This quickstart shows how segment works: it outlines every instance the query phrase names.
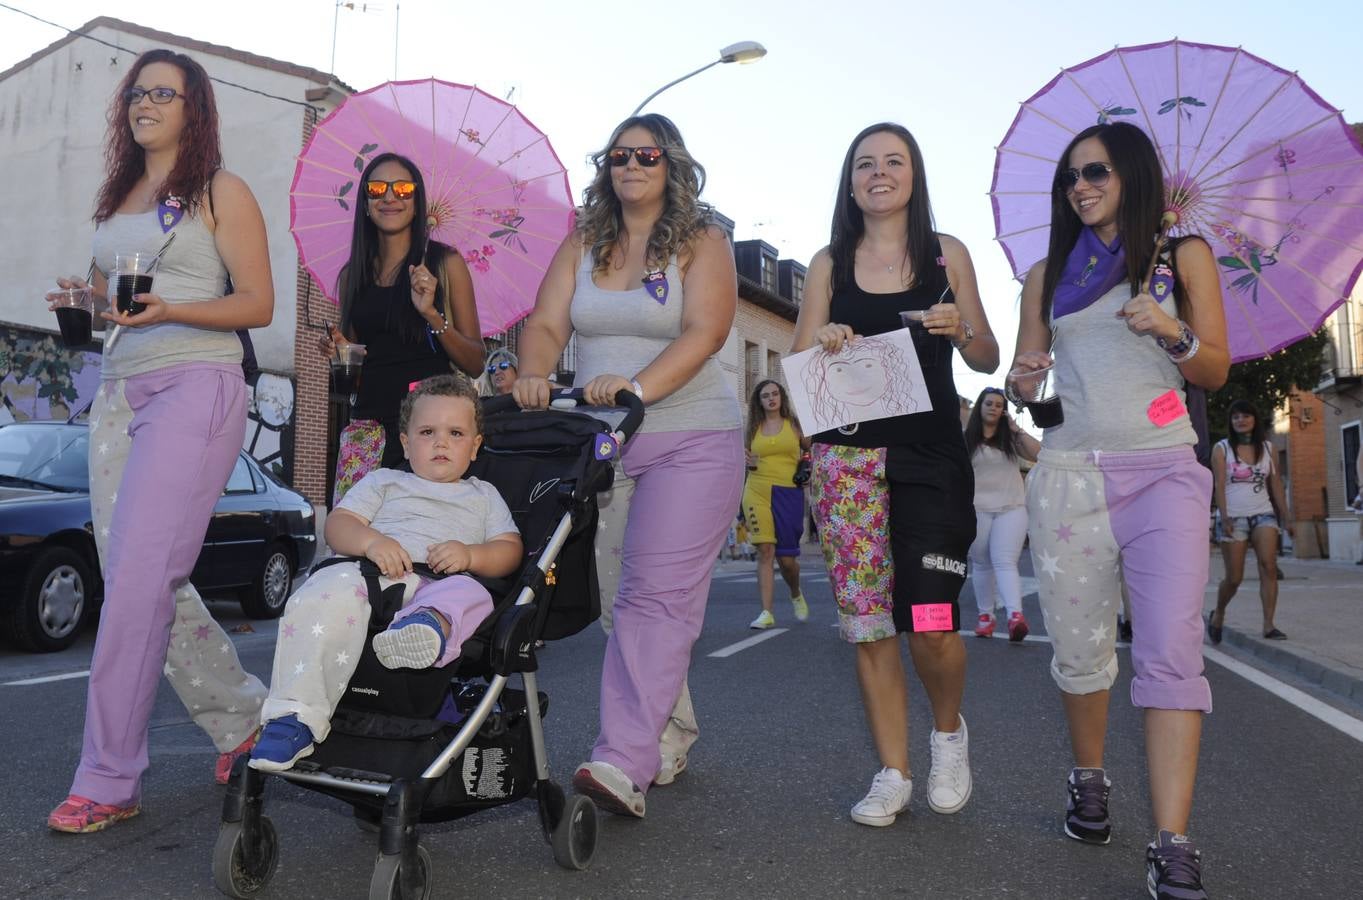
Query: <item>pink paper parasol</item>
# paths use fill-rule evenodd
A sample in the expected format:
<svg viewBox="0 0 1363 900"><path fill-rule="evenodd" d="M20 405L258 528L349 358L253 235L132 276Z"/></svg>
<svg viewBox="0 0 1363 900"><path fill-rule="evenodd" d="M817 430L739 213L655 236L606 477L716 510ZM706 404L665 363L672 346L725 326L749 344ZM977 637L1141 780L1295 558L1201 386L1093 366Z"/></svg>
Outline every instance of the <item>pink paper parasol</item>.
<svg viewBox="0 0 1363 900"><path fill-rule="evenodd" d="M1325 102L1296 76L1240 49L1176 41L1113 50L1065 70L1024 103L998 150L992 191L997 236L1018 278L1046 254L1050 215L1050 187L1058 157L1075 134L1096 123L1121 120L1139 126L1151 136L1164 164L1166 204L1179 215L1170 235L1198 234L1211 244L1221 272L1231 355L1237 361L1264 356L1314 332L1349 295L1363 268L1363 150L1338 111Z"/></svg>
<svg viewBox="0 0 1363 900"><path fill-rule="evenodd" d="M483 335L501 333L529 313L548 262L573 224L574 209L565 169L544 135L514 107L474 87L432 79L418 81L388 82L352 96L320 123L298 160L291 189L291 228L305 266L324 293L335 302L337 275L348 259L355 205L363 201L359 178L370 158L387 151L413 159L425 181L432 238L457 248L471 269Z"/></svg>

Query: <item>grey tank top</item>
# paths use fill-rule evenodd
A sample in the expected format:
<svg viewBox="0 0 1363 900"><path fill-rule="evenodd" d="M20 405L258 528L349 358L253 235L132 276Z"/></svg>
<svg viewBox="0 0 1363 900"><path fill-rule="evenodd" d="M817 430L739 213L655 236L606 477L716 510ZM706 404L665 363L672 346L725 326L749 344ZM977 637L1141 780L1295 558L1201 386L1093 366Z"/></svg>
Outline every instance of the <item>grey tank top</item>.
<svg viewBox="0 0 1363 900"><path fill-rule="evenodd" d="M1112 452L1163 449L1183 445L1196 446L1197 437L1186 410L1183 375L1151 337L1133 334L1116 314L1130 297L1130 286L1124 281L1086 308L1054 320L1055 385L1064 413L1063 425L1045 429L1043 443L1045 449L1067 451L1103 450ZM1151 404L1173 391L1184 412L1170 417L1151 410ZM1170 296L1159 304L1167 314L1176 315L1174 298Z"/></svg>
<svg viewBox="0 0 1363 900"><path fill-rule="evenodd" d="M668 294L665 303L660 303L641 285L633 290L611 291L598 288L592 277L592 257L584 253L578 272L570 312L572 325L577 338L577 367L574 386L581 387L600 374L616 374L630 379L652 362L681 332L683 301L682 279L674 258L667 267ZM740 428L741 418L737 400L717 361L711 356L692 379L669 396L655 402L646 397L646 414L640 433L688 431L719 431Z"/></svg>
<svg viewBox="0 0 1363 900"><path fill-rule="evenodd" d="M123 328L112 349L107 346L111 331L106 331L101 376L104 380L120 379L180 364L209 362L240 365L243 345L235 332L213 330L173 323L163 323L143 328ZM200 217L187 214L171 229L177 236L160 261L150 291L171 304L220 298L225 290L227 270L216 249L214 238ZM96 264L103 273L110 273L109 296L114 297L113 274L116 254L131 251L158 252L170 234L160 228L157 209L145 213L116 214L98 226L94 236L93 250Z"/></svg>

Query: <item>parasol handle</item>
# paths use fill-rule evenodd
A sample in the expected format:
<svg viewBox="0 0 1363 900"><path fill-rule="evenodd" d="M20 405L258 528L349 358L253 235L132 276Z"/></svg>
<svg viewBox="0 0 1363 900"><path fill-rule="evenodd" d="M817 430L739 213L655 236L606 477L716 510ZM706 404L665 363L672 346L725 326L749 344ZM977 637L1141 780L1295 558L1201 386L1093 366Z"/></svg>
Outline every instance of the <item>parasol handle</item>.
<svg viewBox="0 0 1363 900"><path fill-rule="evenodd" d="M1142 288L1143 293L1149 293L1154 270L1166 242L1168 230L1179 222L1179 212L1174 209L1166 209L1162 216L1159 229L1154 240L1155 248L1145 273Z"/></svg>

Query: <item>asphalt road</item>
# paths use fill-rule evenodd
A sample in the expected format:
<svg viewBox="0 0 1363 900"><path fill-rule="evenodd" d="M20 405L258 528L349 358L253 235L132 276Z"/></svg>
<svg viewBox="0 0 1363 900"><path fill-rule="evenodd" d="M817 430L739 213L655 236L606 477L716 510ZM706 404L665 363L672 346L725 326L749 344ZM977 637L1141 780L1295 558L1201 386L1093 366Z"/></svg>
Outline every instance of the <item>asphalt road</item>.
<svg viewBox="0 0 1363 900"><path fill-rule="evenodd" d="M1068 748L1045 641L967 640L969 668L965 713L970 729L975 794L961 814L940 817L926 808L929 720L921 688L911 688L912 765L917 783L911 813L889 828L860 827L847 816L878 768L861 713L850 648L838 640L827 580L810 548L804 557L812 619L799 625L778 604L782 632L723 658L710 655L756 634L746 628L757 609L752 563L721 563L690 677L703 732L685 775L649 793L646 820L604 817L593 867L581 873L559 869L540 835L533 800L445 825L423 826L423 842L436 860L436 897L671 898L789 897L1144 898L1143 852L1151 834L1139 715L1128 703L1129 654L1119 650L1123 673L1114 693L1108 749L1115 837L1108 847L1083 846L1061 835ZM79 752L91 634L61 655L31 656L0 648L0 746L9 762L0 778L0 897L218 898L209 870L224 790L212 784L213 749L164 683L155 708L143 815L95 836L56 835L44 828L44 815L64 796ZM1208 663L1217 709L1206 721L1193 833L1204 852L1204 880L1213 898L1363 897L1359 834L1363 834L1363 738L1344 733L1214 661ZM267 898L365 897L374 858L374 836L357 831L342 804L275 780L266 805L281 837L281 861ZM595 627L542 653L541 687L552 699L546 726L554 775L563 783L594 742L602 636ZM233 635L246 667L268 678L274 623L256 624L257 633ZM229 627L243 621L232 603L214 604ZM1040 616L1030 595L1026 612L1040 631ZM77 677L25 684L13 682L65 674Z"/></svg>

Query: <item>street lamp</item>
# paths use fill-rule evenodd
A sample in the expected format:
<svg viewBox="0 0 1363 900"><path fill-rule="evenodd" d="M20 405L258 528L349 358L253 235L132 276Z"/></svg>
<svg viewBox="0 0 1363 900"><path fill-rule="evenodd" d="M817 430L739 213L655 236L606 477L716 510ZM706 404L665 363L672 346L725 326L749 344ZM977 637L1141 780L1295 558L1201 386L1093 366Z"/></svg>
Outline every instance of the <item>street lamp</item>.
<svg viewBox="0 0 1363 900"><path fill-rule="evenodd" d="M757 61L766 55L767 51L760 43L753 41L742 41L723 48L720 52L719 58L660 87L647 97L636 107L631 116L637 115L650 101L669 88L698 74L718 64L731 63L749 64Z"/></svg>

